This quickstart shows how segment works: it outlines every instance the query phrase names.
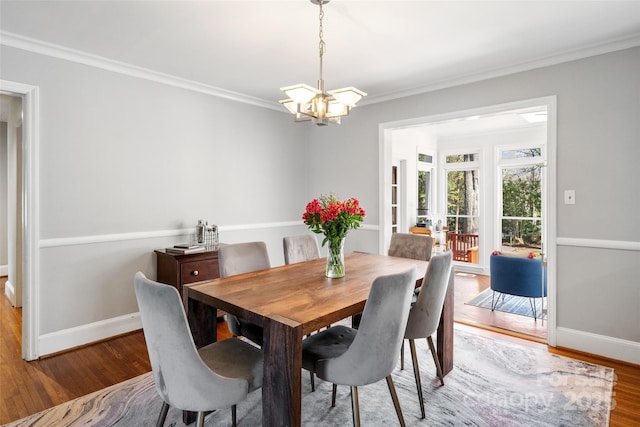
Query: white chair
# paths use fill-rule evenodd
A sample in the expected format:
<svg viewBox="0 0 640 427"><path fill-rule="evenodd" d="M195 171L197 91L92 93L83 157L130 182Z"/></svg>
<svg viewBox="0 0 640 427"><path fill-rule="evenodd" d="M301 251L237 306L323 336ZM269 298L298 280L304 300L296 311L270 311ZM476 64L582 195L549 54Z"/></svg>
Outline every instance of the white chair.
<svg viewBox="0 0 640 427"><path fill-rule="evenodd" d="M422 418L425 418L425 411L419 367L415 344L415 339L426 338L436 367L437 375L444 386L444 377L433 340L432 335L436 332L440 319L451 273L452 257L452 252L448 251L443 254L434 256L430 260L416 302L412 306L410 310L404 338L409 340L411 355L421 411Z"/></svg>
<svg viewBox="0 0 640 427"><path fill-rule="evenodd" d="M335 406L336 384L351 386L351 395L354 426L360 426L358 395L358 386L362 386L386 379L400 424L404 427L404 420L391 375L396 364L405 330L415 282L416 268L414 267L402 273L379 277L374 280L364 309L359 329L354 329L341 325L333 326L304 339L302 345L302 367L314 373L320 378L333 383L333 391L332 406Z"/></svg>
<svg viewBox="0 0 640 427"><path fill-rule="evenodd" d="M220 277L222 278L234 275L266 269L271 267L267 249L265 242L248 242L220 246L218 253L218 257ZM226 320L230 331L234 337L243 336L249 339L262 347L263 341L263 328L260 326L231 314L227 313Z"/></svg>
<svg viewBox="0 0 640 427"><path fill-rule="evenodd" d="M176 287L155 282L148 279L139 271L135 276L134 285L153 374L156 390L164 402L156 426L163 426L170 405L181 410L197 412L197 426L202 427L204 423L204 413L208 411L232 407L232 424L236 426L236 404L246 399L248 393L262 387L263 375L263 354L258 348L234 338L217 342L196 350L181 299Z"/></svg>

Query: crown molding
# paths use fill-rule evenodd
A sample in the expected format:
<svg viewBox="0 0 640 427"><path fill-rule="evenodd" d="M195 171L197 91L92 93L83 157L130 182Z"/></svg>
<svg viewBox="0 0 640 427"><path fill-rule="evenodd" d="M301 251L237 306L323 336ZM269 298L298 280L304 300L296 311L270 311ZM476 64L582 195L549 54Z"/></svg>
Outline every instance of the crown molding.
<svg viewBox="0 0 640 427"><path fill-rule="evenodd" d="M445 79L431 84L403 91L393 91L377 95L369 96L361 101L357 106L363 106L397 99L476 82L489 79L531 70L595 56L640 46L640 33L631 36L597 43L577 49L565 51L561 53L507 66L454 77L449 79Z"/></svg>
<svg viewBox="0 0 640 427"><path fill-rule="evenodd" d="M167 74L121 62L81 51L49 43L0 30L0 44L11 47L55 58L69 61L133 77L147 80L222 98L247 104L282 112L281 106L277 103L268 101L236 92Z"/></svg>
<svg viewBox="0 0 640 427"><path fill-rule="evenodd" d="M0 44L11 47L56 58L70 61L126 75L226 99L285 113L279 103L258 98L236 92L140 67L84 52L49 43L0 30ZM357 105L364 106L421 94L438 90L545 67L598 55L640 46L640 33L631 36L597 43L579 49L569 50L561 53L507 66L453 77L408 90L392 91L376 95L370 95Z"/></svg>

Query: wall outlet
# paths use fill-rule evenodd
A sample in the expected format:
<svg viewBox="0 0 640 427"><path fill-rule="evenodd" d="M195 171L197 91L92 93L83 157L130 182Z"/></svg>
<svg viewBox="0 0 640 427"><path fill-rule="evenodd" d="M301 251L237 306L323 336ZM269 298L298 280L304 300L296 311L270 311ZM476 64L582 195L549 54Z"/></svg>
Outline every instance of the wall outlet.
<svg viewBox="0 0 640 427"><path fill-rule="evenodd" d="M567 205L574 205L575 203L575 190L565 190L564 193L564 204Z"/></svg>

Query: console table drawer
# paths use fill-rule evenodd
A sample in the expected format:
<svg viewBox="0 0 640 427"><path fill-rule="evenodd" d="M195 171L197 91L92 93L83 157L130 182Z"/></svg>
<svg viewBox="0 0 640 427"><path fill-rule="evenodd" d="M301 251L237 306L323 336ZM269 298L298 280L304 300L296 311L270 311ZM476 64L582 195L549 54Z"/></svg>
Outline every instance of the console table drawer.
<svg viewBox="0 0 640 427"><path fill-rule="evenodd" d="M187 309L188 288L197 282L219 278L218 252L217 248L188 254L181 254L167 253L166 250L159 249L154 251L156 255L157 263L157 282L168 284L175 286L183 299L185 310ZM222 316L223 312L218 309L218 317Z"/></svg>
<svg viewBox="0 0 640 427"><path fill-rule="evenodd" d="M183 284L192 283L207 280L211 280L219 277L219 269L217 260L209 260L205 261L201 261L185 262L181 264L181 280Z"/></svg>

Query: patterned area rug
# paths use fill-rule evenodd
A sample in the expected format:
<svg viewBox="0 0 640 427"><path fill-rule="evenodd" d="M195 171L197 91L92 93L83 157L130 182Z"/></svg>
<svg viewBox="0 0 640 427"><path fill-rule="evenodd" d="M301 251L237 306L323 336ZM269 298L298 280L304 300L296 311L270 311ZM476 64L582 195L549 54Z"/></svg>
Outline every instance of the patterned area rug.
<svg viewBox="0 0 640 427"><path fill-rule="evenodd" d="M503 294L496 292L495 297L498 301L495 307L495 310L534 318L534 313L532 309L530 298L522 297L513 295ZM487 288L467 303L466 304L484 308L491 309L493 292L490 288ZM546 314L541 315L543 303L546 304L546 298L534 298L537 319L546 319Z"/></svg>
<svg viewBox="0 0 640 427"><path fill-rule="evenodd" d="M424 339L417 342L422 374L427 418L421 420L409 354L406 352L405 370L395 369L393 376L406 422L410 426L608 426L613 382L613 369L550 354L545 351L476 335L456 328L454 369L445 378L445 385L441 387L435 377L435 369ZM9 426L132 426L154 425L162 403L156 393L151 374L146 374L9 424ZM308 373L302 372L302 419L305 426L343 426L352 425L349 387L338 387L338 400L336 408L330 408L331 384L316 379L316 391L311 393ZM386 381L359 388L362 424L366 426L398 425ZM261 391L256 391L238 406L238 422L240 426L261 426ZM208 414L205 424L209 426L230 426L230 409ZM164 426L182 426L181 412L171 408Z"/></svg>

